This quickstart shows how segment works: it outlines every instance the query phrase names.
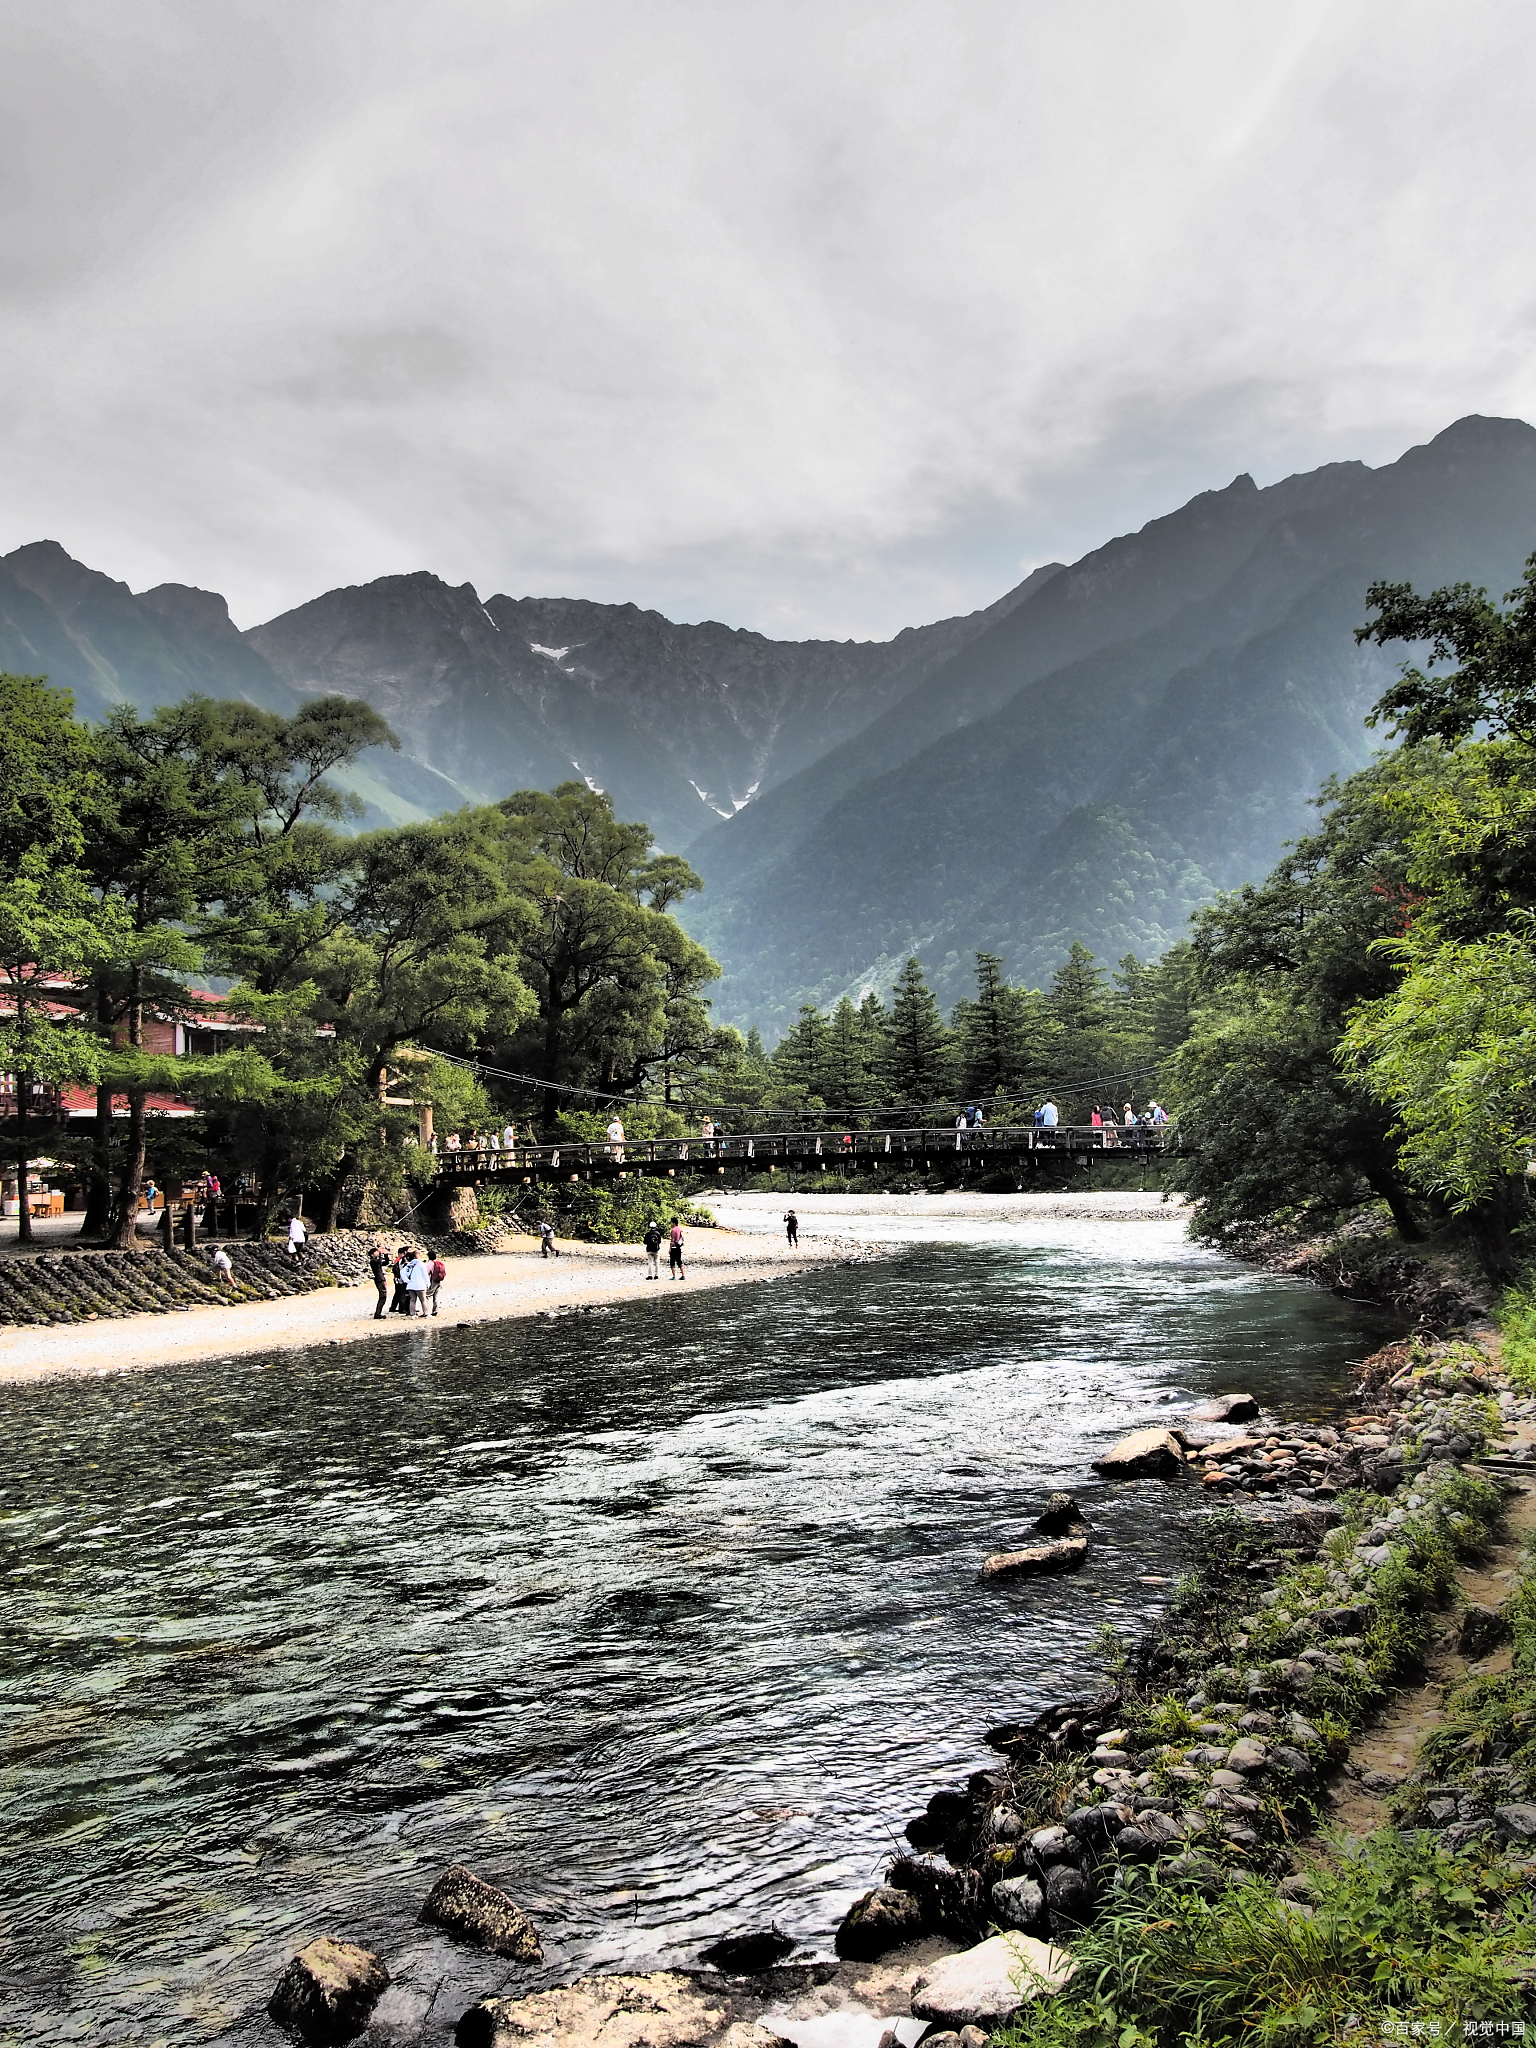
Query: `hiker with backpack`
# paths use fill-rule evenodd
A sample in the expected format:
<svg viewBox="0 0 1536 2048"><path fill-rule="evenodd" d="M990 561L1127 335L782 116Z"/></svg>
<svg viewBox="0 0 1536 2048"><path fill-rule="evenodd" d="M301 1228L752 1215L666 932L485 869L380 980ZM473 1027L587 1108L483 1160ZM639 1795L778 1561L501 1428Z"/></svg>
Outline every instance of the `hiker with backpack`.
<svg viewBox="0 0 1536 2048"><path fill-rule="evenodd" d="M653 1218L648 1222L643 1241L647 1262L646 1279L651 1280L659 1279L659 1256L664 1234L659 1221Z"/></svg>
<svg viewBox="0 0 1536 2048"><path fill-rule="evenodd" d="M446 1265L440 1256L434 1256L428 1265L428 1281L427 1298L430 1303L430 1313L435 1318L438 1314L439 1289L446 1278Z"/></svg>

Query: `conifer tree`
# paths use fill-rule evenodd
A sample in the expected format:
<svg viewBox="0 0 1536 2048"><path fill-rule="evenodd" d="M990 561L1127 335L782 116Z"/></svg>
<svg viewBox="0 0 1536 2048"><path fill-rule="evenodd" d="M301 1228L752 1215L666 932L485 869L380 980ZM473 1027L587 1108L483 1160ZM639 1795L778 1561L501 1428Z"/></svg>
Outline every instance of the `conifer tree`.
<svg viewBox="0 0 1536 2048"><path fill-rule="evenodd" d="M1004 978L1001 958L988 952L977 952L977 998L957 1004L953 1021L958 1039L963 1090L970 1096L996 1096L1016 1087L1024 1058L1023 1030L1024 1014L1021 992L1010 987Z"/></svg>
<svg viewBox="0 0 1536 2048"><path fill-rule="evenodd" d="M851 1115L868 1107L878 1096L878 1040L872 1040L864 1018L846 994L840 998L827 1028L826 1049L827 1102Z"/></svg>
<svg viewBox="0 0 1536 2048"><path fill-rule="evenodd" d="M828 1022L814 1005L802 1004L795 1021L776 1048L771 1060L775 1075L773 1093L775 1101L785 1107L820 1108L828 1099Z"/></svg>
<svg viewBox="0 0 1536 2048"><path fill-rule="evenodd" d="M947 1096L952 1082L953 1044L936 1000L927 985L919 962L914 956L908 960L896 982L885 1037L885 1073L892 1102L916 1104L936 1104Z"/></svg>
<svg viewBox="0 0 1536 2048"><path fill-rule="evenodd" d="M1056 1021L1064 1032L1079 1037L1104 1030L1110 1021L1106 974L1089 949L1075 940L1067 957L1051 979L1050 1002Z"/></svg>

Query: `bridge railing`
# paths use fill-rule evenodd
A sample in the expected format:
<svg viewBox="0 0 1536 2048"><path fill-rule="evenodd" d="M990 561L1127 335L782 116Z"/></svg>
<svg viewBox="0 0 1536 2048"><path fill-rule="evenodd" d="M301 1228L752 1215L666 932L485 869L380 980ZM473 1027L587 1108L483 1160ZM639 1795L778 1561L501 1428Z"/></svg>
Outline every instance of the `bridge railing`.
<svg viewBox="0 0 1536 2048"><path fill-rule="evenodd" d="M937 1126L850 1131L805 1131L656 1139L628 1139L623 1143L568 1141L550 1145L518 1144L444 1151L438 1155L438 1174L450 1178L480 1178L488 1174L611 1171L618 1169L679 1168L699 1171L730 1163L769 1171L778 1163L816 1161L831 1163L899 1162L950 1155L1015 1154L1044 1151L1157 1153L1165 1148L1166 1127L1124 1126L1057 1126L1050 1127L993 1125L978 1127Z"/></svg>

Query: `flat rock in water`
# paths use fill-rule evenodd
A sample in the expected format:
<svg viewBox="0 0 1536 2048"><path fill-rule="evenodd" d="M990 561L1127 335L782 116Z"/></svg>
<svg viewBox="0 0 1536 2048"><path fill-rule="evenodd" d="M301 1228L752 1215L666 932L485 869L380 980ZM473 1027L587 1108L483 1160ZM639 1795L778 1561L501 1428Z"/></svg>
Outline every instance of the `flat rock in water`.
<svg viewBox="0 0 1536 2048"><path fill-rule="evenodd" d="M691 1979L678 1973L662 1972L644 1976L606 1976L585 1978L567 1987L511 1998L485 1998L463 2014L455 2031L456 2048L717 2048L731 2022L729 2001L708 1995ZM762 2044L744 2044L744 2048L762 2048Z"/></svg>
<svg viewBox="0 0 1536 2048"><path fill-rule="evenodd" d="M867 1893L854 1903L837 1929L834 1939L835 1953L844 1960L869 1961L919 1938L923 1931L924 1914L922 1900L914 1893L884 1884Z"/></svg>
<svg viewBox="0 0 1536 2048"><path fill-rule="evenodd" d="M327 1936L310 1943L289 1962L266 2009L271 2019L306 2044L340 2044L362 2032L377 2001L389 1983L389 1972L381 1958L360 1946Z"/></svg>
<svg viewBox="0 0 1536 2048"><path fill-rule="evenodd" d="M1236 1393L1217 1397L1191 1412L1191 1419L1198 1422L1231 1423L1257 1419L1260 1413L1260 1405L1256 1398L1248 1394Z"/></svg>
<svg viewBox="0 0 1536 2048"><path fill-rule="evenodd" d="M438 1927L489 1952L524 1962L540 1961L543 1954L538 1932L524 1910L504 1891L480 1878L463 1866L450 1866L434 1884L418 1915L420 1922Z"/></svg>
<svg viewBox="0 0 1536 2048"><path fill-rule="evenodd" d="M946 2027L977 2026L988 2032L1004 2023L1026 2002L1058 1992L1073 1976L1076 1966L1068 1953L1021 1933L997 1936L930 1965L913 1980L911 2003L912 2016Z"/></svg>
<svg viewBox="0 0 1536 2048"><path fill-rule="evenodd" d="M1015 1551L991 1554L983 1563L980 1576L986 1579L1041 1575L1070 1570L1080 1565L1086 1557L1089 1541L1086 1536L1066 1537Z"/></svg>
<svg viewBox="0 0 1536 2048"><path fill-rule="evenodd" d="M1173 1476L1185 1468L1185 1456L1179 1440L1170 1430L1153 1427L1135 1432L1118 1443L1094 1462L1094 1469L1108 1478L1132 1478L1146 1476Z"/></svg>

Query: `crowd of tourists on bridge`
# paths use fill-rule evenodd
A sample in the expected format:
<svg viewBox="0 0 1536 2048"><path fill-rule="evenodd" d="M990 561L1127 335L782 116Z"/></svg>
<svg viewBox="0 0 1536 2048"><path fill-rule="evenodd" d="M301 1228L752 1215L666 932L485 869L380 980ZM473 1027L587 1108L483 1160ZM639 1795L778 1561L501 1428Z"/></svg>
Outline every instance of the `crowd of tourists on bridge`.
<svg viewBox="0 0 1536 2048"><path fill-rule="evenodd" d="M427 1141L430 1152L454 1163L465 1158L490 1164L502 1153L540 1142L531 1132L524 1137L512 1122L466 1134L450 1133L440 1146L436 1135ZM1113 1105L1094 1104L1085 1128L1104 1131L1107 1145L1123 1142L1123 1133L1158 1134L1169 1121L1166 1111L1154 1098L1140 1111L1128 1100L1117 1113ZM1038 1132L1061 1127L1060 1109L1049 1097L1035 1108L1026 1120L1019 1118L1010 1103L1008 1116L990 1121L979 1102L961 1108L954 1121L958 1145L965 1142L964 1134L978 1134L986 1130L1032 1128ZM602 1142L609 1158L623 1163L628 1140L621 1117L615 1111L606 1126ZM712 1156L728 1133L724 1124L705 1114L697 1132L704 1156ZM841 1143L852 1149L854 1133L844 1132ZM687 1158L690 1140L682 1139L683 1150L680 1156Z"/></svg>

